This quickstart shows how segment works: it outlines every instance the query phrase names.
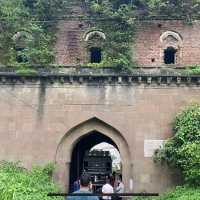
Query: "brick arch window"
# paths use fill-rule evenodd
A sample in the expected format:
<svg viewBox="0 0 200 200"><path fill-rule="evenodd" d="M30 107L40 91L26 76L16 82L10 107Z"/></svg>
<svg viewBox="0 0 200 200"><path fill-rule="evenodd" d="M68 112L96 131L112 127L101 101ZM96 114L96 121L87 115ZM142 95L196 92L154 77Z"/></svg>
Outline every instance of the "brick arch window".
<svg viewBox="0 0 200 200"><path fill-rule="evenodd" d="M167 64L176 64L176 54L177 50L176 49L172 47L169 47L165 49L164 52L164 63Z"/></svg>
<svg viewBox="0 0 200 200"><path fill-rule="evenodd" d="M87 62L92 63L101 63L103 59L103 50L104 42L106 39L106 38L105 34L101 31L94 30L96 31L92 31L88 32L84 35L85 47L87 51Z"/></svg>
<svg viewBox="0 0 200 200"><path fill-rule="evenodd" d="M164 64L181 64L182 46L183 39L181 35L179 33L172 31L166 31L160 36L161 50L162 54L162 58L160 59L164 60L161 62Z"/></svg>

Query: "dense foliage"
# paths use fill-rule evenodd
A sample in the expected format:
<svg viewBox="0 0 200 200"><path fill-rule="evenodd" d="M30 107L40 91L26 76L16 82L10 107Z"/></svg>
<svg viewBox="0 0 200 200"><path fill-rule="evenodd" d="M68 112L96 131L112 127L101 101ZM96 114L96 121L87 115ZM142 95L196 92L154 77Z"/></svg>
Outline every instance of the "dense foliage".
<svg viewBox="0 0 200 200"><path fill-rule="evenodd" d="M130 6L136 17L142 18L146 17L147 18L156 17L156 16L160 19L167 19L165 18L172 19L178 19L191 20L200 17L200 5L199 0L86 0L86 2L91 2L95 3L95 7L99 9L101 4L106 4L111 7L112 7L117 10L119 8L123 5L127 5ZM128 12L127 15L129 14Z"/></svg>
<svg viewBox="0 0 200 200"><path fill-rule="evenodd" d="M131 49L130 45L133 39L134 29L134 14L132 11L132 7L128 4L123 4L119 1L103 1L99 2L91 0L88 4L89 9L90 13L89 13L91 17L92 15L94 20L95 18L94 25L98 30L102 30L106 35L106 39L103 45L104 52L103 53L103 62L99 65L108 66L114 66L119 68L124 67L129 67L132 63L131 56Z"/></svg>
<svg viewBox="0 0 200 200"><path fill-rule="evenodd" d="M180 113L176 118L173 126L174 128L174 136L165 143L164 147L156 152L155 159L158 162L167 162L168 164L181 170L185 179L186 183L193 185L200 186L200 105L192 105Z"/></svg>
<svg viewBox="0 0 200 200"><path fill-rule="evenodd" d="M200 188L183 187L178 187L174 190L166 193L167 194L162 195L158 198L145 198L147 200L200 200ZM144 198L134 198L134 200L143 200Z"/></svg>
<svg viewBox="0 0 200 200"><path fill-rule="evenodd" d="M200 73L200 66L198 65L194 66L192 66L188 69L186 69L186 73L188 74L195 75L199 75Z"/></svg>
<svg viewBox="0 0 200 200"><path fill-rule="evenodd" d="M17 60L20 62L20 65L24 64L43 64L52 63L54 58L54 54L52 50L52 46L54 39L54 35L52 31L55 27L53 23L49 23L49 20L52 20L61 13L62 6L66 1L60 0L0 0L0 57L1 63L6 64L18 65Z"/></svg>
<svg viewBox="0 0 200 200"><path fill-rule="evenodd" d="M138 17L145 17L149 18L156 17L159 19L181 19L185 20L190 21L196 18L199 18L200 14L200 7L199 0L141 0L131 1L131 0L128 2L132 2Z"/></svg>
<svg viewBox="0 0 200 200"><path fill-rule="evenodd" d="M5 161L0 163L0 199L3 200L51 200L60 199L58 198L47 197L47 194L51 192L56 192L60 189L52 182L51 178L51 174L53 169L52 165L47 165L47 166L43 168L39 167L35 167L31 170L33 171L28 171L20 167L19 163L15 163L5 162Z"/></svg>

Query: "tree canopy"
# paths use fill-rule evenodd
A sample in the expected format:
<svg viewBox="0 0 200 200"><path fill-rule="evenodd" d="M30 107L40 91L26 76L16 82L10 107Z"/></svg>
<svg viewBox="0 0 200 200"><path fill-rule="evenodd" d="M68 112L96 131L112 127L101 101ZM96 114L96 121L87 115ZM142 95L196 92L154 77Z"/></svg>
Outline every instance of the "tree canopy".
<svg viewBox="0 0 200 200"><path fill-rule="evenodd" d="M129 5L132 9L135 15L136 16L140 18L145 17L149 18L154 17L162 18L181 19L191 20L192 19L199 18L200 14L200 1L198 0L87 0L87 2L93 3L101 5L101 4L105 4L115 9L119 9L122 5Z"/></svg>
<svg viewBox="0 0 200 200"><path fill-rule="evenodd" d="M174 131L174 136L167 141L162 149L158 150L155 155L155 160L158 162L165 162L172 166L177 168L181 170L185 179L186 183L193 185L200 186L200 105L192 105L178 114L175 120L173 125Z"/></svg>

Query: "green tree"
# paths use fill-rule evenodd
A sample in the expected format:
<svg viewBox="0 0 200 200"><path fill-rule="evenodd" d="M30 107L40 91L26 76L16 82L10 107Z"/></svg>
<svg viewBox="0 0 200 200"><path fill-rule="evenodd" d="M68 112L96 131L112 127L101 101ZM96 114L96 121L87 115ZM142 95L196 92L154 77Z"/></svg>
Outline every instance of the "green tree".
<svg viewBox="0 0 200 200"><path fill-rule="evenodd" d="M200 186L200 105L192 105L180 113L176 118L173 125L174 129L174 136L167 141L162 149L158 150L155 155L155 162L165 162L172 166L177 168L181 170L185 179L186 183Z"/></svg>

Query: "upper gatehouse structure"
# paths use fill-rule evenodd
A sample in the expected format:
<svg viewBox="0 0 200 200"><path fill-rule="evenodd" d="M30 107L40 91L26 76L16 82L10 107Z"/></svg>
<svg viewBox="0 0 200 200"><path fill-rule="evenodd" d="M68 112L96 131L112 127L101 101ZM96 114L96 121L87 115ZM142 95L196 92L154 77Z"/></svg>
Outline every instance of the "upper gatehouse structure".
<svg viewBox="0 0 200 200"><path fill-rule="evenodd" d="M135 34L132 46L132 57L137 66L148 68L155 67L159 67L163 66L165 68L171 66L181 67L194 66L200 63L199 51L200 41L198 33L200 26L200 21L194 21L192 25L182 20L142 20L137 22ZM94 54L99 55L99 59L101 60L105 49L101 48L101 44L106 40L106 35L101 31L94 30L84 21L70 21L61 21L58 26L58 37L56 45L56 63L63 65L70 65L85 64L89 62L94 62Z"/></svg>
<svg viewBox="0 0 200 200"><path fill-rule="evenodd" d="M173 136L172 123L177 113L182 109L194 102L200 103L200 76L185 73L185 68L200 64L200 21L195 21L192 25L180 20L138 20L132 46L132 58L136 66L132 71L118 71L109 66L98 68L87 67L86 63L101 63L104 55L103 43L107 40L107 36L103 30L94 29L92 24L75 17L84 11L81 7L75 6L72 11L74 18L58 20L55 47L56 64L62 68L45 69L39 68L37 74L19 74L15 71L4 67L0 68L0 160L21 161L25 168L30 168L34 164L43 164L53 162L57 165L54 177L67 191L71 184L80 176L82 163L84 154L94 146L102 142L107 142L117 148L121 155L123 181L127 192L163 192L181 182L182 180L177 171L169 170L167 166L156 165L153 160L154 151L160 147L165 140Z"/></svg>

